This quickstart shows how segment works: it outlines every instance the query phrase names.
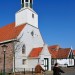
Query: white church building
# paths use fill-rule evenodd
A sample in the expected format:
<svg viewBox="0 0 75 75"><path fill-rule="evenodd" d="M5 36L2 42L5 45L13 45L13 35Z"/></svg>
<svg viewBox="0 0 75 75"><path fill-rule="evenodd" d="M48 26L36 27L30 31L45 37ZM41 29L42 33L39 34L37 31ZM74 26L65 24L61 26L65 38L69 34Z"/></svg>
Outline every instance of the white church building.
<svg viewBox="0 0 75 75"><path fill-rule="evenodd" d="M5 44L5 45L9 46L7 47L6 56L6 68L13 69L13 71L17 69L18 71L18 69L21 70L19 69L23 70L20 68L35 68L36 65L39 64L46 70L49 70L50 72L51 68L51 54L49 52L47 44L46 45L42 37L42 36L38 27L38 14L34 11L32 7L33 7L33 0L21 0L21 8L17 13L16 11L15 18L15 22L7 25L1 28L0 29L0 52L1 54L2 50L1 46ZM0 71L3 67L1 65L3 65L3 60L0 60L2 63L0 64ZM0 58L2 57L0 54ZM11 61L8 60L10 59Z"/></svg>

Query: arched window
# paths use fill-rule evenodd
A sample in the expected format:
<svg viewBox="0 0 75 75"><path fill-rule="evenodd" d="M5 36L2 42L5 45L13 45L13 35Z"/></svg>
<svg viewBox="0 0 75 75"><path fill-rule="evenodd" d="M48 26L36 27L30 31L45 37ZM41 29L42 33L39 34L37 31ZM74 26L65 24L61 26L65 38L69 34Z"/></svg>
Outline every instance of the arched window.
<svg viewBox="0 0 75 75"><path fill-rule="evenodd" d="M26 59L23 59L22 62L23 65L27 64L26 63Z"/></svg>
<svg viewBox="0 0 75 75"><path fill-rule="evenodd" d="M25 54L25 45L23 45L22 48L22 54Z"/></svg>

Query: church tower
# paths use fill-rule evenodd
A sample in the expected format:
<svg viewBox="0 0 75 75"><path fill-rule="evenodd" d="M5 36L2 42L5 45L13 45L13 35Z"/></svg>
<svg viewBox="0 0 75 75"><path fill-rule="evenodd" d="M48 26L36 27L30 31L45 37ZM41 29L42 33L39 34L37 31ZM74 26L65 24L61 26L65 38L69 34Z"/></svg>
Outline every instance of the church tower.
<svg viewBox="0 0 75 75"><path fill-rule="evenodd" d="M21 0L21 9L15 14L15 18L16 26L18 26L26 23L35 27L38 28L38 17L37 13L33 10L33 0Z"/></svg>
<svg viewBox="0 0 75 75"><path fill-rule="evenodd" d="M21 7L24 8L22 7L27 7L32 8L33 2L33 0L21 0Z"/></svg>

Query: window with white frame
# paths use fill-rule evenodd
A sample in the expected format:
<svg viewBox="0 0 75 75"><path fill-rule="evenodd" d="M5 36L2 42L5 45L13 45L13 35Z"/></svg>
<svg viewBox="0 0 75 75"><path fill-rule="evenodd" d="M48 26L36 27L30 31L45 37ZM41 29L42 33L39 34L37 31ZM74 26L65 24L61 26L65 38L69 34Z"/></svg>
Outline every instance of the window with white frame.
<svg viewBox="0 0 75 75"><path fill-rule="evenodd" d="M23 59L22 62L23 65L27 64L26 63L26 59Z"/></svg>

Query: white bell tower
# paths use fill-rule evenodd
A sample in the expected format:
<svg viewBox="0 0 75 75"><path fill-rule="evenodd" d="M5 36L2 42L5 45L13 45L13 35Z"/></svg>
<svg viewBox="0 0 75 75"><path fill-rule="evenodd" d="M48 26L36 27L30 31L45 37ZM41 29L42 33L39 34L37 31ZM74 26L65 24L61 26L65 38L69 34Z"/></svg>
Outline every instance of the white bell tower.
<svg viewBox="0 0 75 75"><path fill-rule="evenodd" d="M21 0L21 7L23 8L24 7L28 7L32 8L33 4L33 0Z"/></svg>
<svg viewBox="0 0 75 75"><path fill-rule="evenodd" d="M16 26L18 26L26 23L33 26L38 28L38 17L37 13L33 10L33 0L21 0L21 9L15 14L15 18Z"/></svg>

